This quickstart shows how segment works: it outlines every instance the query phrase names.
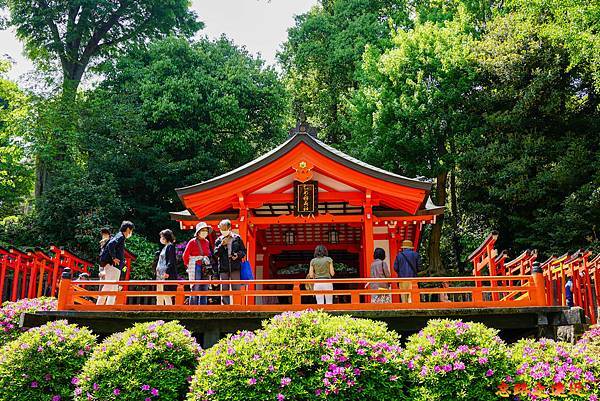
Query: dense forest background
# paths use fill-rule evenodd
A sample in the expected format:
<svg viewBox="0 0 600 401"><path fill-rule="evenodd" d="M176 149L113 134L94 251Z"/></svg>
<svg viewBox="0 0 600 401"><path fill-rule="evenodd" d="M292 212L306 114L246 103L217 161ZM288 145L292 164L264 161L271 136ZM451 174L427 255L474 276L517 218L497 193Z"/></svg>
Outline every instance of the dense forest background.
<svg viewBox="0 0 600 401"><path fill-rule="evenodd" d="M499 230L501 245L513 255L527 248L536 248L544 255L600 246L600 0L323 0L308 13L298 16L278 57L280 66L276 70L225 37L215 40L202 39L202 18L189 10L187 0L64 0L58 1L0 0L4 13L3 26L14 26L37 70L30 86L21 87L7 78L10 60L0 61L0 245L43 246L54 242L93 259L96 254L99 227L109 226L115 229L123 218L134 220L138 229L128 246L142 255L151 255L157 246L159 230L176 227L167 212L182 209L174 188L196 183L244 164L284 140L289 127L301 116L317 127L324 141L364 161L404 175L435 178L434 202L447 207L447 213L424 236L422 247L430 274L461 273L467 256L490 230Z"/></svg>

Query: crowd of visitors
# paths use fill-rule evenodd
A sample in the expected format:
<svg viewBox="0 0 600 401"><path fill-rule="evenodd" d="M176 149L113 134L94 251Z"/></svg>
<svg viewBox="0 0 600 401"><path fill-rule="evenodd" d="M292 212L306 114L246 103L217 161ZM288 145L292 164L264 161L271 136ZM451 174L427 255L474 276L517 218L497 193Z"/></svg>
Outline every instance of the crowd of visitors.
<svg viewBox="0 0 600 401"><path fill-rule="evenodd" d="M219 236L210 240L212 229L207 223L201 222L196 225L194 235L187 243L182 255L182 260L186 270L188 280L196 282L205 280L211 282L211 286L202 284L192 284L191 290L197 292L210 290L219 291L239 290L241 286L237 284L229 284L230 280L238 281L242 279L241 273L244 259L247 252L242 238L232 230L231 221L226 219L219 223ZM132 234L135 228L132 222L124 221L116 235L112 236L107 228L101 229L100 252L99 257L100 265L99 280L104 281L118 281L126 275L125 252L125 242ZM179 280L174 233L166 228L158 234L162 248L156 253L155 264L156 280ZM314 284L306 287L317 291L333 291L333 285L330 281L336 274L333 260L324 245L318 245L314 251L314 256L309 265L307 279L315 280ZM406 240L402 242L401 250L396 256L392 265L399 278L416 278L421 266L421 257L413 248L412 241ZM386 260L385 250L376 247L370 269L370 277L383 279L391 277L391 272ZM208 305L231 304L230 296L210 296L189 296L186 301L189 305ZM371 297L373 303L392 303L391 295L385 290L391 289L391 284L384 281L376 281L365 286L382 292ZM326 293L315 295L317 304L333 304L333 295ZM115 295L97 297L97 305L114 305ZM156 297L156 305L173 305L173 300L170 295L159 296ZM176 285L157 284L156 288L158 292L175 291ZM118 285L105 284L100 291L118 291ZM411 282L399 282L399 289L410 290ZM401 302L411 302L410 294L401 294Z"/></svg>

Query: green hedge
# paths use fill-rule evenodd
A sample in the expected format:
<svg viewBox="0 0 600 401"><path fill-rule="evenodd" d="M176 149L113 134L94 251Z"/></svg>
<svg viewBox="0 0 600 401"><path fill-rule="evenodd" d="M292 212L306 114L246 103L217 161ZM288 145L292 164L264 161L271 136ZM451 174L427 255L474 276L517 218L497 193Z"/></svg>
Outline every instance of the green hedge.
<svg viewBox="0 0 600 401"><path fill-rule="evenodd" d="M19 338L4 345L0 351L0 401L59 401L72 400L78 374L81 370L96 341L96 337L87 328L79 328L64 321L55 321L23 333Z"/></svg>
<svg viewBox="0 0 600 401"><path fill-rule="evenodd" d="M321 312L307 311L279 315L264 324L264 328L255 333L243 332L224 339L201 356L188 401L223 400L312 400L318 399L339 400L406 400L407 369L400 359L399 337L382 323L344 316L334 317Z"/></svg>
<svg viewBox="0 0 600 401"><path fill-rule="evenodd" d="M22 313L31 313L39 311L51 310L55 310L57 306L57 300L54 298L36 298L34 299L23 299L16 302L5 302L0 309L0 346L8 342L17 338L25 330L19 329L19 321Z"/></svg>
<svg viewBox="0 0 600 401"><path fill-rule="evenodd" d="M566 398L571 401L597 401L600 394L597 372L598 354L589 353L585 347L575 347L570 344L544 339L537 341L529 339L517 342L510 351L514 372L501 386L499 394L505 396L509 394L518 396L520 400L529 400L534 401L542 399L558 400Z"/></svg>
<svg viewBox="0 0 600 401"><path fill-rule="evenodd" d="M477 323L466 323L459 320L431 320L427 326L417 334L410 337L406 345L405 358L410 370L412 400L433 401L449 399L456 400L469 400L490 401L499 399L496 393L498 386L510 371L510 364L505 343L498 336L498 331Z"/></svg>
<svg viewBox="0 0 600 401"><path fill-rule="evenodd" d="M128 401L139 401L159 399L173 401L184 399L188 390L190 380L195 370L200 350L196 342L185 328L176 322L157 321L149 323L141 323L123 332L111 336L95 348L91 357L83 367L76 392L78 401L90 400L103 401L115 400Z"/></svg>

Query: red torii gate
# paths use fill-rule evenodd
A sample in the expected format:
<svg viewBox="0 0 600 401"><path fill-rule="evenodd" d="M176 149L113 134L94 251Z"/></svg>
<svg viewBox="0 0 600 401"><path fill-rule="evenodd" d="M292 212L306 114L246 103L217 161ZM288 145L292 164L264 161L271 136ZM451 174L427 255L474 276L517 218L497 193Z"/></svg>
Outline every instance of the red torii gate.
<svg viewBox="0 0 600 401"><path fill-rule="evenodd" d="M89 273L94 263L78 256L71 252L54 245L50 245L49 253L39 248L30 249L23 251L13 247L7 249L0 247L0 304L6 296L10 301L26 298L33 298L43 296L58 296L58 284L63 270L68 267L74 274ZM125 253L127 270L125 279L130 280L132 263L137 257L127 249ZM10 279L10 287L6 288L8 279Z"/></svg>
<svg viewBox="0 0 600 401"><path fill-rule="evenodd" d="M573 302L575 306L581 307L592 323L596 323L598 319L598 309L600 305L600 255L592 256L592 252L588 250L579 250L573 254L566 253L561 256L552 256L542 263L536 262L538 255L536 250L527 250L513 260L506 262L507 256L505 252L498 254L495 245L498 236L498 232L492 232L468 258L473 264L473 276L507 276L514 277L532 275L534 262L538 264L543 274L546 301L546 305L567 306L565 286L569 278L573 281ZM500 283L511 284L507 281L491 281L492 288ZM492 296L496 298L504 294L494 293ZM509 293L504 297L511 297L515 294ZM481 282L475 285L482 286Z"/></svg>

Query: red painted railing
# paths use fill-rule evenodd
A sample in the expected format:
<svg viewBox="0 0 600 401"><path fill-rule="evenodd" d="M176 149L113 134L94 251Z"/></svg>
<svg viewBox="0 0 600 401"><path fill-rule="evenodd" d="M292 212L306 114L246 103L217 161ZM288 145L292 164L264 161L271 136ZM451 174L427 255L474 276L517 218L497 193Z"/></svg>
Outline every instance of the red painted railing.
<svg viewBox="0 0 600 401"><path fill-rule="evenodd" d="M300 310L315 306L314 295L330 295L336 298L336 303L317 306L327 310L377 310L485 308L546 306L546 301L542 273L535 273L529 276L507 277L452 277L401 279L397 278L383 279L357 279L281 280L277 279L245 281L238 280L224 281L93 281L73 281L67 277L61 280L58 303L58 310L101 311L158 311L277 311ZM192 296L231 297L232 301L229 305L189 305L186 300ZM130 300L137 297L170 297L173 305L145 305L133 304ZM409 295L409 302L371 303L372 298L378 295ZM485 284L491 279L506 279L521 283L518 285L508 285L490 286ZM116 296L115 305L96 305L95 300L100 296ZM189 288L193 284L205 284L218 286L219 290L203 291L193 291ZM307 289L306 284L332 283L334 290L321 290ZM370 289L368 283L391 283L391 289ZM241 290L222 290L220 284L241 284ZM101 291L104 284L121 286L119 291ZM520 296L512 298L496 297L493 294L516 292ZM175 286L175 291L158 291L157 286ZM397 286L401 283L411 283L410 289L401 289ZM271 303L275 299L286 302Z"/></svg>
<svg viewBox="0 0 600 401"><path fill-rule="evenodd" d="M73 273L89 273L94 263L86 260L69 251L52 245L47 252L38 248L23 251L13 247L6 249L0 247L0 303L5 300L15 301L19 299L46 296L56 297L58 293L58 283L63 271L68 268ZM128 273L131 269L131 264L135 257L132 253L126 252L126 263L129 268Z"/></svg>
<svg viewBox="0 0 600 401"><path fill-rule="evenodd" d="M544 277L546 304L554 306L568 306L565 287L568 280L572 279L573 305L583 308L591 323L595 324L598 320L598 309L600 305L600 254L593 257L590 251L579 250L573 254L567 253L559 257L553 256L541 263L537 262L537 252L533 250L528 250L509 262L504 252L500 254L494 249L498 234L493 232L486 238L478 249L469 256L469 260L473 263L473 275L479 277L487 275L494 276L505 276L501 282L495 281L492 277L488 277L492 285L509 284L513 277L521 277L531 274L534 264L539 265ZM515 294L510 293L504 296L514 298Z"/></svg>

